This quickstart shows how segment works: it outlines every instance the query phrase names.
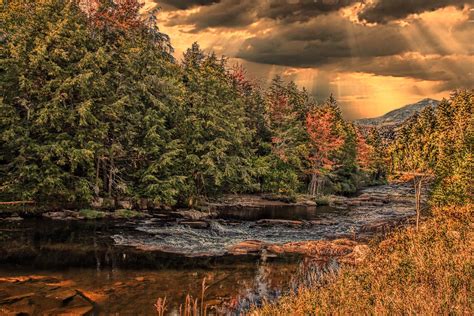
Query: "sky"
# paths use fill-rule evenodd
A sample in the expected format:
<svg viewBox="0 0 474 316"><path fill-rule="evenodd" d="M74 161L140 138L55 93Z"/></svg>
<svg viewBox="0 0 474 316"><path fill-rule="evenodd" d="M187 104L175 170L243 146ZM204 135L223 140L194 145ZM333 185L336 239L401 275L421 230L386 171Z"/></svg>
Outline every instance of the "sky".
<svg viewBox="0 0 474 316"><path fill-rule="evenodd" d="M145 11L160 6L157 16L161 31L169 35L175 51L175 58L180 59L184 51L197 41L205 51L227 56L231 64L242 64L252 79L265 85L277 74L294 81L301 87L305 87L317 100L323 100L332 93L339 102L346 118L351 119L379 116L391 110L427 97L437 99L449 96L451 90L459 88L474 88L474 0L143 0L145 4Z"/></svg>

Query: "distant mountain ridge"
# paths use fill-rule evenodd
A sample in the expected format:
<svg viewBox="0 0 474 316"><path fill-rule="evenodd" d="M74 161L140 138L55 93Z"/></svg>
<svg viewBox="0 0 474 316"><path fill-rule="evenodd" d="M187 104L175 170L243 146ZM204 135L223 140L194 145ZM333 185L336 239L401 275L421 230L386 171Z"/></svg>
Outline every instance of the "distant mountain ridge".
<svg viewBox="0 0 474 316"><path fill-rule="evenodd" d="M374 118L370 118L355 120L354 122L360 126L375 127L396 127L400 125L407 119L416 113L419 112L428 106L435 108L440 102L440 101L434 99L426 98L416 103L407 105L406 105L398 109L393 110L387 113L382 116Z"/></svg>

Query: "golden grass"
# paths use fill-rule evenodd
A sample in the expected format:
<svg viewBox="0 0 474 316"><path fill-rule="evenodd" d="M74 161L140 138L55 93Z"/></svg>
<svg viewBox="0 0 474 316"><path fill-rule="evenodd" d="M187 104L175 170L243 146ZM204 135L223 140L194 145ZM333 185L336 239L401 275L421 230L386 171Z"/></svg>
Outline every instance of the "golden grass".
<svg viewBox="0 0 474 316"><path fill-rule="evenodd" d="M435 216L424 223L417 233L413 227L396 232L388 239L372 247L365 261L356 266L343 266L338 274L326 275L312 288L302 288L295 294L288 295L276 302L251 311L252 315L438 315L473 315L474 240L473 205L460 208L435 210Z"/></svg>

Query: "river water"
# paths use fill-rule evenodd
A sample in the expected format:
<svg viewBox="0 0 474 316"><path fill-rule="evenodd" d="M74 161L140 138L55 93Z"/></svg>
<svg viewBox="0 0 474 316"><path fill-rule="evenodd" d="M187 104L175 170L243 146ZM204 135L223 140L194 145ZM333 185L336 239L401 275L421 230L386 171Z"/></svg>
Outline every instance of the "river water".
<svg viewBox="0 0 474 316"><path fill-rule="evenodd" d="M158 297L167 297L168 312L176 314L180 304L184 302L186 294L199 297L203 278L209 287L205 294L205 300L208 304L217 306L214 311L245 308L249 303L258 303L265 299L272 299L295 286L295 277L306 271L308 262L293 256L266 258L264 254L255 256L233 256L228 253L229 247L243 241L254 240L278 244L294 241L316 240L349 236L361 230L364 226L382 220L392 220L413 215L413 205L409 202L410 190L403 186L383 186L368 189L361 193L377 195L388 192L394 197L383 205L348 208L312 207L257 209L244 209L219 213L211 219L206 219L203 228L182 224L183 220L167 214L160 214L148 219L104 221L64 221L40 219L26 219L19 221L0 221L0 298L19 293L22 287L34 289L38 285L38 291L49 291L48 284L67 284L67 287L79 291L96 303L94 313L129 315L152 315L155 311L153 305ZM39 314L49 307L46 303L37 298L34 304ZM14 285L5 279L26 276L28 281ZM284 222L261 222L266 219L298 220L297 225ZM329 261L319 265L319 269L333 268L334 262ZM46 278L49 283L37 280Z"/></svg>

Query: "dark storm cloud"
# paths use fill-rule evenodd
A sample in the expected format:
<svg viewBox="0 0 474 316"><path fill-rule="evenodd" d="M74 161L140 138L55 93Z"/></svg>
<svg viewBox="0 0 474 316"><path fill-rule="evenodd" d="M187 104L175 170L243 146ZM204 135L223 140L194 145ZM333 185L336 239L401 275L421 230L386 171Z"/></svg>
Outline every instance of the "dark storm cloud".
<svg viewBox="0 0 474 316"><path fill-rule="evenodd" d="M225 27L229 28L248 25L254 22L256 18L255 14L258 6L258 1L252 0L244 0L240 1L228 0L223 0L210 6L201 7L198 11L185 16L176 15L168 21L168 25L180 25L182 24L194 26L194 31L198 31L210 27Z"/></svg>
<svg viewBox="0 0 474 316"><path fill-rule="evenodd" d="M199 32L211 28L219 28L231 32L233 28L255 31L255 36L245 39L239 51L231 56L255 64L261 64L300 68L317 68L327 73L346 72L358 72L386 76L402 77L437 82L440 90L472 86L472 69L474 49L474 26L468 21L445 22L440 14L439 25L433 25L432 19L405 18L412 14L436 10L449 6L461 7L466 4L472 4L474 0L377 0L373 2L364 0L206 0L197 1L163 0L166 4L171 4L176 8L183 9L194 7L199 9L191 11L174 10L167 22L174 26L186 25L192 27L192 32ZM345 11L352 14L351 18L344 16L340 9L360 2L358 20L355 11ZM439 27L450 27L448 37L440 36ZM333 87L317 84L327 90ZM395 21L406 20L403 26ZM376 22L375 26L362 21ZM264 22L250 26L256 22Z"/></svg>
<svg viewBox="0 0 474 316"><path fill-rule="evenodd" d="M378 0L373 4L366 7L359 16L363 20L368 22L385 23L393 20L397 20L405 18L411 14L417 14L429 11L432 11L449 6L463 7L466 4L473 4L474 0Z"/></svg>
<svg viewBox="0 0 474 316"><path fill-rule="evenodd" d="M237 57L257 63L270 64L285 66L310 68L315 67L329 71L356 72L362 72L385 76L406 77L417 79L445 82L442 88L467 87L472 84L472 73L465 70L472 68L473 61L473 45L463 45L460 51L453 51L453 47L445 45L444 41L435 34L421 21L416 20L403 29L398 25L393 23L380 25L374 27L352 22L336 13L320 16L306 23L288 24L275 27L272 33L253 37L246 40L239 51ZM458 31L452 34L451 41L456 42L469 42L468 38L474 38L474 28L460 27ZM406 34L418 34L419 37L407 37Z"/></svg>
<svg viewBox="0 0 474 316"><path fill-rule="evenodd" d="M408 50L410 46L407 40L400 32L397 25L388 25L381 28L375 28L353 23L337 14L321 16L303 24L286 25L276 29L269 35L257 36L246 40L238 53L237 57L259 63L276 64L297 67L318 67L326 64L330 64L346 58L387 56L400 54Z"/></svg>
<svg viewBox="0 0 474 316"><path fill-rule="evenodd" d="M199 11L190 14L186 16L176 16L168 22L171 25L181 25L179 24L193 25L195 32L210 27L244 27L263 19L276 20L284 23L301 22L307 21L317 16L338 10L361 0L266 0L262 1L250 0L223 0L209 6L201 7Z"/></svg>
<svg viewBox="0 0 474 316"><path fill-rule="evenodd" d="M260 18L268 18L276 20L284 20L288 22L295 21L300 21L298 22L306 21L318 15L325 13L336 11L357 2L361 2L363 0L298 0L294 1L288 0L271 0L256 14Z"/></svg>
<svg viewBox="0 0 474 316"><path fill-rule="evenodd" d="M198 6L205 6L213 4L218 2L221 0L156 0L155 2L159 4L160 5L166 5L172 8L183 10Z"/></svg>

